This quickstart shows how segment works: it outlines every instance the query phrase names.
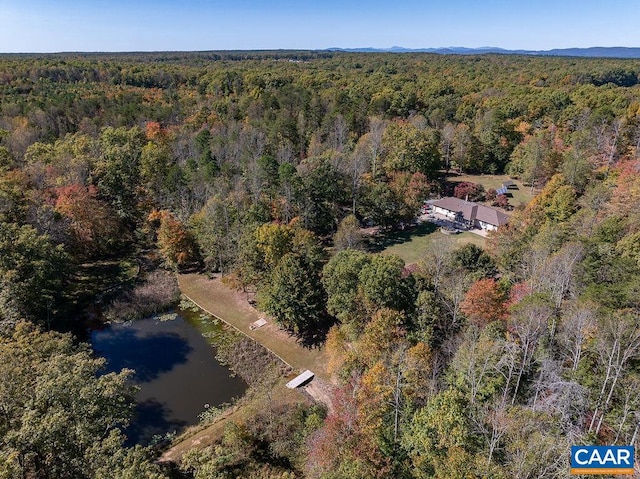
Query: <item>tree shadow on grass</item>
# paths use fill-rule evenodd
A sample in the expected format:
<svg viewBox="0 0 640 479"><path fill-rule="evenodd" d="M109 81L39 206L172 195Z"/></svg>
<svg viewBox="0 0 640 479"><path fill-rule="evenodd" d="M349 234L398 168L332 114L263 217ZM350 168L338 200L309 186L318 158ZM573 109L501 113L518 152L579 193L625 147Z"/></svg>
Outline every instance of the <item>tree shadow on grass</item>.
<svg viewBox="0 0 640 479"><path fill-rule="evenodd" d="M313 349L320 348L324 343L326 339L327 334L331 326L336 323L332 322L334 321L329 322L319 325L312 329L304 332L304 334L300 336L296 336L297 341L304 347L308 349Z"/></svg>
<svg viewBox="0 0 640 479"><path fill-rule="evenodd" d="M404 230L395 230L388 232L381 232L371 238L369 244L369 251L376 253L384 250L392 246L409 242L418 237L422 237L430 235L438 229L438 226L429 222L423 222L414 227L408 227Z"/></svg>

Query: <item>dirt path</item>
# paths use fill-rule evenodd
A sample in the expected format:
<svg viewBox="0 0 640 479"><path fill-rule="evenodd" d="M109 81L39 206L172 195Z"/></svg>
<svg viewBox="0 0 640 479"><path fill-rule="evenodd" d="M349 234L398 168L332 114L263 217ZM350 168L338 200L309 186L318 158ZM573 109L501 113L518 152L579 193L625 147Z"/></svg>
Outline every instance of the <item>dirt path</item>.
<svg viewBox="0 0 640 479"><path fill-rule="evenodd" d="M330 398L331 389L326 370L327 360L323 350L305 348L298 343L296 339L276 326L272 320L261 314L247 302L244 296L225 286L218 278L210 279L198 274L178 275L179 287L183 294L200 308L218 318L259 343L269 350L298 373L306 369L313 371L317 375L303 390L316 401L324 403L330 411L332 407ZM236 420L241 420L244 415L241 409L235 408L226 412L214 423L173 446L161 455L159 462L175 462L189 449L206 447L219 438L226 422ZM269 322L255 331L250 328L251 323L263 317ZM290 397L292 401L297 392L288 390L282 386L282 394Z"/></svg>

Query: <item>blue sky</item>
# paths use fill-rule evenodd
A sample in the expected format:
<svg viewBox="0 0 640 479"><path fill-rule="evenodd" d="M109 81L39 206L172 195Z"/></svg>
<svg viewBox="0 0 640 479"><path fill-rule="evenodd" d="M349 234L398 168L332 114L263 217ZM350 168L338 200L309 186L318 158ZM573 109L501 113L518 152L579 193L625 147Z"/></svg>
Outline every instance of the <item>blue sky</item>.
<svg viewBox="0 0 640 479"><path fill-rule="evenodd" d="M329 0L323 1L295 0L155 0L0 0L0 52L119 51L209 50L228 49L321 49L331 47L388 47L396 45L410 48L456 46L476 47L491 46L513 49L542 49L597 46L640 46L640 0L530 0L525 2L517 0L403 0L379 1Z"/></svg>

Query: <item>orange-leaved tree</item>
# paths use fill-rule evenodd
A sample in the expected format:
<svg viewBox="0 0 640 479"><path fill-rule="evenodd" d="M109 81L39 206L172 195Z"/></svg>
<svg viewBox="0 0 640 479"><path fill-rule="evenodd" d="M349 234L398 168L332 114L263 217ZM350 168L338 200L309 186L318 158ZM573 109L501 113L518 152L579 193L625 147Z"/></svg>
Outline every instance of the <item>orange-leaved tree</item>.
<svg viewBox="0 0 640 479"><path fill-rule="evenodd" d="M493 321L503 319L506 313L505 302L505 298L496 281L490 278L486 278L479 280L472 284L467 292L461 305L461 309L467 318L473 323L481 327Z"/></svg>
<svg viewBox="0 0 640 479"><path fill-rule="evenodd" d="M55 189L55 211L68 220L75 247L83 254L90 256L102 253L108 252L111 246L119 240L119 222L110 205L98 198L97 190L94 185L85 186L78 184L72 184L67 186L60 187Z"/></svg>
<svg viewBox="0 0 640 479"><path fill-rule="evenodd" d="M149 216L149 220L152 225L157 225L157 245L166 264L173 269L179 269L197 260L197 249L193 237L186 227L167 210L156 211L155 209Z"/></svg>

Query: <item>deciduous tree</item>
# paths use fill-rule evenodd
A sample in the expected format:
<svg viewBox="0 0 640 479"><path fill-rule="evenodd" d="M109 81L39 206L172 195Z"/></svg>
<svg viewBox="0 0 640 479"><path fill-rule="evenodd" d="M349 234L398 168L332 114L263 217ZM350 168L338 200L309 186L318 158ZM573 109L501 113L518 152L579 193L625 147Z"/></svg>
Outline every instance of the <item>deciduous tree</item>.
<svg viewBox="0 0 640 479"><path fill-rule="evenodd" d="M149 462L149 458L141 448L130 450L122 448L125 438L119 429L127 425L132 411L134 388L129 382L130 371L98 375L105 365L104 359L93 357L87 346L77 346L69 335L54 333L43 333L31 325L21 323L0 342L0 403L3 413L0 422L0 455L4 460L4 466L15 472L13 477L61 478L66 477L132 477L137 474L156 479L163 476L158 468Z"/></svg>
<svg viewBox="0 0 640 479"><path fill-rule="evenodd" d="M198 256L196 246L193 238L188 229L167 210L151 212L149 219L152 224L157 222L157 241L158 247L167 265L172 268L179 269L197 260Z"/></svg>
<svg viewBox="0 0 640 479"><path fill-rule="evenodd" d="M361 323L364 318L364 308L362 302L363 298L360 294L360 275L362 268L372 260L371 255L357 250L348 249L338 253L330 259L324 267L322 273L322 283L327 293L327 310L344 323L355 323L357 331L362 327Z"/></svg>
<svg viewBox="0 0 640 479"><path fill-rule="evenodd" d="M438 148L438 139L436 133L426 129L422 129L410 122L396 122L387 127L383 139L386 152L385 169L388 173L398 171L406 171L412 173L421 172L428 178L433 179L441 165L441 160Z"/></svg>
<svg viewBox="0 0 640 479"><path fill-rule="evenodd" d="M364 299L369 308L374 311L384 307L402 311L411 311L415 300L415 292L413 286L413 277L403 275L404 267L404 262L399 256L382 254L373 256L370 262L364 264L359 274L359 280Z"/></svg>
<svg viewBox="0 0 640 479"><path fill-rule="evenodd" d="M87 187L76 184L58 188L55 193L56 198L55 207L56 212L68 218L75 246L81 254L90 256L98 254L103 254L111 250L112 246L119 241L118 235L119 225L109 205L99 199L96 188L91 185Z"/></svg>
<svg viewBox="0 0 640 479"><path fill-rule="evenodd" d="M474 275L480 278L485 277L493 277L497 270L494 260L481 248L473 244L466 244L453 251L453 256L452 260L454 266L463 268Z"/></svg>
<svg viewBox="0 0 640 479"><path fill-rule="evenodd" d="M474 469L472 456L469 454L474 440L466 413L466 404L463 396L457 391L453 389L448 389L434 396L425 407L416 412L404 438L404 444L411 459L415 477L420 478L469 477ZM456 460L452 456L464 455L465 460Z"/></svg>
<svg viewBox="0 0 640 479"><path fill-rule="evenodd" d="M110 202L118 217L130 225L134 224L139 216L137 208L138 204L138 188L140 181L140 160L143 148L146 143L146 139L143 131L137 127L132 129L107 127L101 133L99 141L100 147L100 156L92 171L92 183L97 186L99 193Z"/></svg>
<svg viewBox="0 0 640 479"><path fill-rule="evenodd" d="M27 319L50 326L50 322L54 319L61 305L61 294L69 271L68 258L62 246L52 245L47 235L39 235L30 225L19 226L14 223L0 223L0 319L4 322L13 322L19 319Z"/></svg>
<svg viewBox="0 0 640 479"><path fill-rule="evenodd" d="M540 341L547 331L548 322L554 313L551 305L545 297L536 295L527 298L513 308L512 306L511 316L508 322L508 329L518 341L519 356L519 364L517 370L517 376L511 403L514 404L520 389L524 375L530 368Z"/></svg>
<svg viewBox="0 0 640 479"><path fill-rule="evenodd" d="M339 251L347 249L358 249L362 248L363 242L363 234L362 234L359 222L356 216L352 214L344 218L340 223L334 237L334 246Z"/></svg>
<svg viewBox="0 0 640 479"><path fill-rule="evenodd" d="M212 271L218 271L224 274L228 273L238 257L238 246L242 232L242 225L240 221L241 213L229 198L222 198L217 195L208 200L205 206L197 213L191 217L190 222L193 228L193 233L203 257L206 268Z"/></svg>
<svg viewBox="0 0 640 479"><path fill-rule="evenodd" d="M483 327L492 321L500 320L505 317L506 312L504 296L497 282L493 279L486 278L479 280L472 284L467 292L461 305L461 310L469 320L480 327Z"/></svg>
<svg viewBox="0 0 640 479"><path fill-rule="evenodd" d="M614 316L605 318L600 322L598 330L597 353L603 376L601 388L594 407L592 418L589 425L589 432L599 433L603 423L604 418L608 411L620 380L625 375L625 366L640 355L640 325L637 320L637 316L627 311L620 311Z"/></svg>

